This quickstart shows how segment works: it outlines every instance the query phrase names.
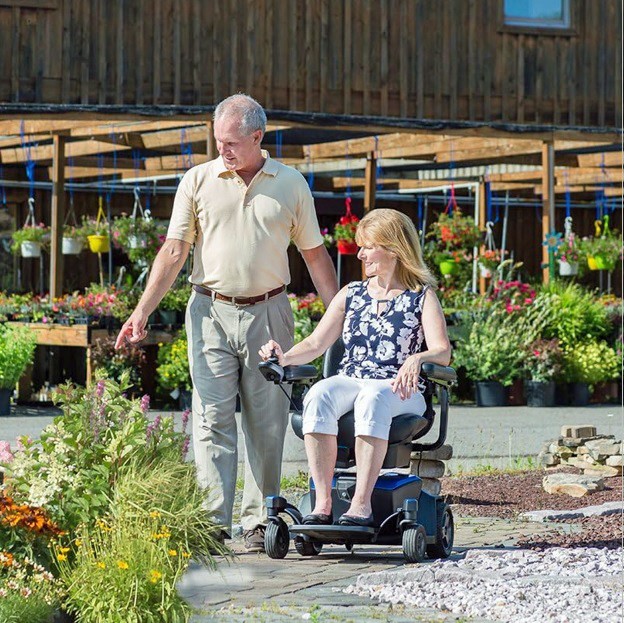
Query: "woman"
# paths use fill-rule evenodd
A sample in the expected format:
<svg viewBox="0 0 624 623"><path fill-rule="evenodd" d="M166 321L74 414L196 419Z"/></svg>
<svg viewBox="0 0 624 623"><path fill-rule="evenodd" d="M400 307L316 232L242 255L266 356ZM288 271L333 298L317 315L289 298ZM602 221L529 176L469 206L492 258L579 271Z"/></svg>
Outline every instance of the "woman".
<svg viewBox="0 0 624 623"><path fill-rule="evenodd" d="M346 350L337 375L320 381L311 387L304 400L303 413L303 431L307 456L316 494L315 508L303 520L303 524L328 525L332 523L331 486L337 452L338 419L348 411L354 410L356 443L355 448L357 471L356 489L349 508L336 522L341 525L374 526L371 504L371 495L385 457L392 418L405 412L424 414L423 382L419 375L422 363L426 361L448 366L451 350L442 309L434 292L435 280L423 262L417 231L408 216L392 209L376 209L365 216L358 225L356 239L367 280L348 284L336 295L313 333L284 354L276 341L271 340L261 348L260 355L265 361L274 353L282 366L304 364L323 354L342 334Z"/></svg>

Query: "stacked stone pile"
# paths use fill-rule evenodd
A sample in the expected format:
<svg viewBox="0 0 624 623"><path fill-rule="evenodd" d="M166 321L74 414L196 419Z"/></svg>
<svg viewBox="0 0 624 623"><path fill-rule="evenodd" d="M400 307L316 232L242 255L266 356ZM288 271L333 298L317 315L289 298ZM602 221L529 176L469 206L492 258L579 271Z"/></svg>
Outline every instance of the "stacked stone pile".
<svg viewBox="0 0 624 623"><path fill-rule="evenodd" d="M544 489L550 493L565 493L574 497L580 497L604 489L604 478L622 476L624 462L622 441L615 439L614 435L598 435L596 427L589 425L580 426L562 426L561 436L555 440L545 443L538 457L539 463L546 468L569 465L581 469L583 475L563 474L550 474L545 477L543 483Z"/></svg>
<svg viewBox="0 0 624 623"><path fill-rule="evenodd" d="M440 479L445 473L446 466L444 462L450 460L453 454L453 449L451 445L445 444L436 450L428 451L412 452L411 456L410 473L419 476L422 480L422 490L432 495L439 495L441 490L441 483Z"/></svg>

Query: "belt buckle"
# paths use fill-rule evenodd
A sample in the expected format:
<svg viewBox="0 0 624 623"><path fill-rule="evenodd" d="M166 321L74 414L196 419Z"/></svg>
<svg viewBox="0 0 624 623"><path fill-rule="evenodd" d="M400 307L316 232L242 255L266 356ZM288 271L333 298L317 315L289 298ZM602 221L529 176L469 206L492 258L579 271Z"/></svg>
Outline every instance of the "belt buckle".
<svg viewBox="0 0 624 623"><path fill-rule="evenodd" d="M254 304L252 303L247 303L237 302L237 297L232 297L232 304L238 307L244 307ZM245 297L240 297L243 298Z"/></svg>

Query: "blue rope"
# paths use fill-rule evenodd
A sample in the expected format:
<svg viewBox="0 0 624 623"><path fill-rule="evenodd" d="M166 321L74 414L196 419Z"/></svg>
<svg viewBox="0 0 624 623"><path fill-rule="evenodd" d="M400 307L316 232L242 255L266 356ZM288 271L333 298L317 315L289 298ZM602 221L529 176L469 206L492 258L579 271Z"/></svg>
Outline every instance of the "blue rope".
<svg viewBox="0 0 624 623"><path fill-rule="evenodd" d="M20 135L22 147L24 150L27 160L25 167L27 177L29 181L29 198L34 200L35 164L31 157L31 145L26 143L24 119L20 123Z"/></svg>
<svg viewBox="0 0 624 623"><path fill-rule="evenodd" d="M282 156L282 142L283 140L282 135L282 131L278 129L278 130L275 131L276 149L276 158L281 160Z"/></svg>
<svg viewBox="0 0 624 623"><path fill-rule="evenodd" d="M70 182L72 178L69 174L67 181L68 181L68 189L70 198L73 202L74 195L74 191L73 186ZM72 156L68 157L68 164L69 172L72 173L74 165L74 160Z"/></svg>
<svg viewBox="0 0 624 623"><path fill-rule="evenodd" d="M490 182L485 181L486 203L486 218L487 222L492 221L492 195L491 186Z"/></svg>
<svg viewBox="0 0 624 623"><path fill-rule="evenodd" d="M110 205L112 197L113 191L112 186L106 193L105 197L107 205ZM113 169L116 170L117 168L117 150L113 151ZM110 133L110 136L114 144L116 145L116 135L113 128Z"/></svg>
<svg viewBox="0 0 624 623"><path fill-rule="evenodd" d="M309 155L307 159L308 165L307 181L310 189L311 190L313 190L314 186L314 172Z"/></svg>
<svg viewBox="0 0 624 623"><path fill-rule="evenodd" d="M417 203L418 209L418 230L422 229L424 203L422 194L419 194Z"/></svg>
<svg viewBox="0 0 624 623"><path fill-rule="evenodd" d="M383 176L383 171L380 162L378 143L379 141L377 134L374 138L375 140L376 164L376 187L379 191L382 187L382 185L380 181Z"/></svg>
<svg viewBox="0 0 624 623"><path fill-rule="evenodd" d="M4 179L4 172L2 164L0 164L0 188L2 199L2 205L5 206L7 205L6 190L6 189L3 183Z"/></svg>
<svg viewBox="0 0 624 623"><path fill-rule="evenodd" d="M185 128L181 128L181 148L180 150L183 157L183 164L187 168L192 168L194 165L192 147L186 136L186 132Z"/></svg>

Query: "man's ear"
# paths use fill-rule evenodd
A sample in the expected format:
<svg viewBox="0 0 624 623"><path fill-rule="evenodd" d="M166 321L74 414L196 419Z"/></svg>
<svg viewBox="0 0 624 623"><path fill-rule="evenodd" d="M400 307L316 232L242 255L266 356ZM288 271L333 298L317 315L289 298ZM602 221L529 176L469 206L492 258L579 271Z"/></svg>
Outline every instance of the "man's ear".
<svg viewBox="0 0 624 623"><path fill-rule="evenodd" d="M260 130L256 130L253 134L254 144L258 144L261 142L262 138L262 131Z"/></svg>

